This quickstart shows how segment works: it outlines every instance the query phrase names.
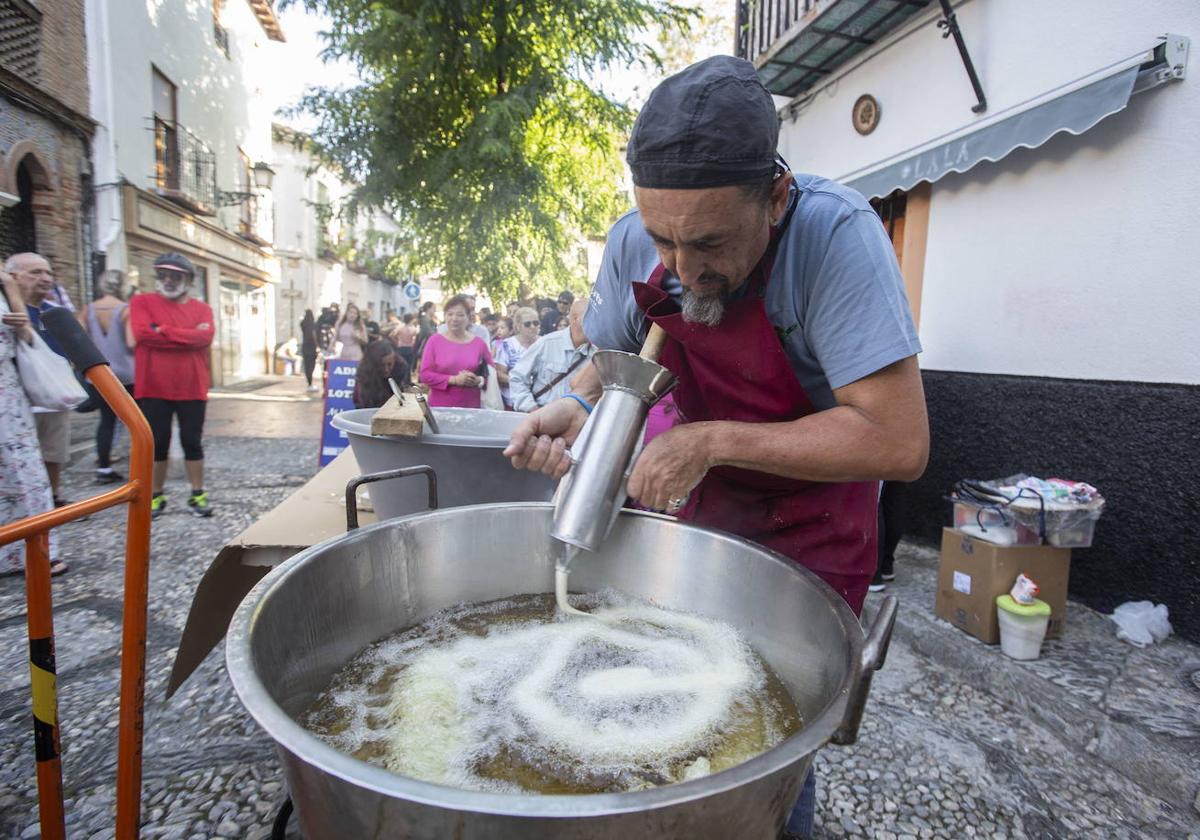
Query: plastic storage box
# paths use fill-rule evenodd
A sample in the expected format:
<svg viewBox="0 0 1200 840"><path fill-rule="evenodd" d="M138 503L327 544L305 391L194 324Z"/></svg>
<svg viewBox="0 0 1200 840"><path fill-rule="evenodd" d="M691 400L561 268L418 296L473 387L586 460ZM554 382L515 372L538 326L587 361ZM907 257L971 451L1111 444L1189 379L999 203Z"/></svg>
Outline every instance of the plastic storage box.
<svg viewBox="0 0 1200 840"><path fill-rule="evenodd" d="M1007 510L995 507L983 506L964 500L956 500L953 506L954 528L961 532L985 541L1005 546L1020 545L1040 545L1041 540L1036 529L1032 529L1021 523Z"/></svg>

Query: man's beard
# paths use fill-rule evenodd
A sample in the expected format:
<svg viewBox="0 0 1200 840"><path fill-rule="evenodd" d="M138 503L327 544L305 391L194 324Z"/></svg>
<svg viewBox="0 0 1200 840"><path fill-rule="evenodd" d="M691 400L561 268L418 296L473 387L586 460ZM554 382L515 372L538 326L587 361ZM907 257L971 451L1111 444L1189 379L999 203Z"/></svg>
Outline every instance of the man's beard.
<svg viewBox="0 0 1200 840"><path fill-rule="evenodd" d="M718 275L702 275L698 282L701 288L705 289L705 293L698 293L685 287L680 298L681 313L684 321L715 328L720 322L724 314L725 305L729 297L730 281L725 277Z"/></svg>
<svg viewBox="0 0 1200 840"><path fill-rule="evenodd" d="M172 282L159 280L156 284L158 292L163 296L172 300L180 298L187 292L188 282L176 281Z"/></svg>

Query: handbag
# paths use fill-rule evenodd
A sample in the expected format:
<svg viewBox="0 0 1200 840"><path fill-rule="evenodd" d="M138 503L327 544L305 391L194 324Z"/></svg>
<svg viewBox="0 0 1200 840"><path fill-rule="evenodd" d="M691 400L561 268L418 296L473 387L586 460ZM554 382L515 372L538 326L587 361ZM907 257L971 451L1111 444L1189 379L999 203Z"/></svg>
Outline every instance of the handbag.
<svg viewBox="0 0 1200 840"><path fill-rule="evenodd" d="M16 363L22 384L31 404L36 407L51 411L70 411L87 400L87 393L76 379L72 368L67 360L53 351L35 330L32 344L27 344L22 340L16 339Z"/></svg>

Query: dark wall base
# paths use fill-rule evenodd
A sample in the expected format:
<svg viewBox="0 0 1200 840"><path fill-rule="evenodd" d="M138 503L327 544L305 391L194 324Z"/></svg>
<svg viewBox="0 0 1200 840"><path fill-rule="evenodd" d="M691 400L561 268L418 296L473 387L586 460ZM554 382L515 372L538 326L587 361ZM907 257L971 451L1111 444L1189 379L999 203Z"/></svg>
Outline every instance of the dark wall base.
<svg viewBox="0 0 1200 840"><path fill-rule="evenodd" d="M909 535L925 541L939 540L941 526L951 524L950 505L943 498L955 481L963 477L992 479L1017 473L1086 481L1098 487L1108 502L1096 529L1094 547L1073 552L1070 589L1073 596L1106 613L1125 600L1149 600L1167 604L1176 634L1200 642L1200 387L1069 380L926 371L923 375L930 416L932 443L930 462L924 477L909 488Z"/></svg>

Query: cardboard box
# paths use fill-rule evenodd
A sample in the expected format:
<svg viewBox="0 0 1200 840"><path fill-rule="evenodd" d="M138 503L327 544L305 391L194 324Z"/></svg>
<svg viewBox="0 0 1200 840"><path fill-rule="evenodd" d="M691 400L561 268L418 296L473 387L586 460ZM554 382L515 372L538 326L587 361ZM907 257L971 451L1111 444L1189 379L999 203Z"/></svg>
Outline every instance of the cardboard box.
<svg viewBox="0 0 1200 840"><path fill-rule="evenodd" d="M988 542L947 527L943 529L935 608L936 615L989 644L999 644L999 633L996 598L1010 590L1018 574L1025 573L1040 586L1039 598L1050 605L1052 613L1046 638L1060 637L1064 631L1071 550L1044 545L1034 546L1004 546Z"/></svg>
<svg viewBox="0 0 1200 840"><path fill-rule="evenodd" d="M274 567L302 550L346 531L345 489L348 482L361 473L351 450L347 449L283 502L246 529L222 548L198 585L175 658L166 693L168 699L224 637L230 620L246 594ZM360 527L375 522L374 513L362 512L359 517Z"/></svg>

